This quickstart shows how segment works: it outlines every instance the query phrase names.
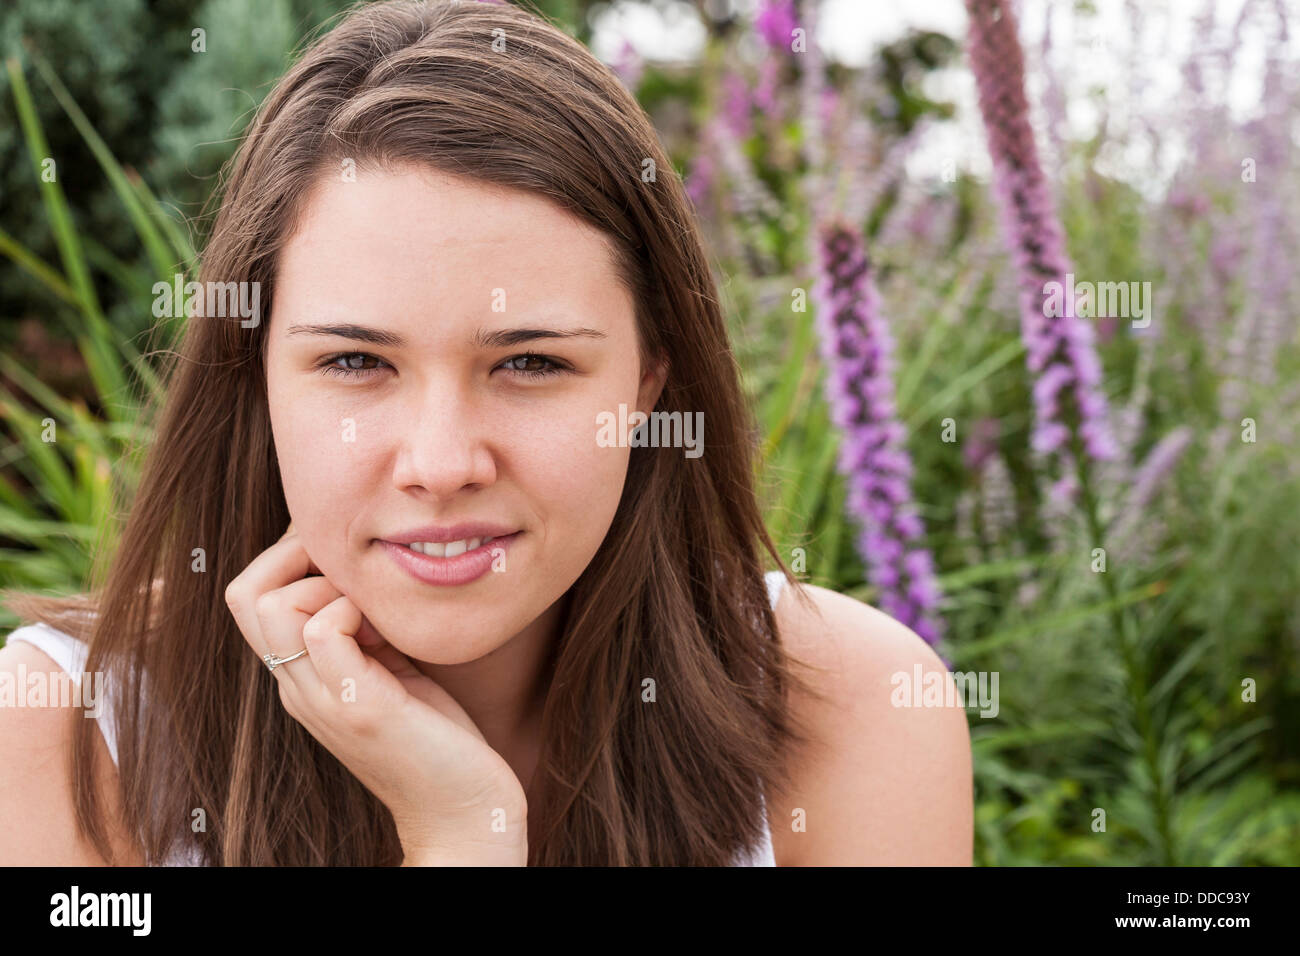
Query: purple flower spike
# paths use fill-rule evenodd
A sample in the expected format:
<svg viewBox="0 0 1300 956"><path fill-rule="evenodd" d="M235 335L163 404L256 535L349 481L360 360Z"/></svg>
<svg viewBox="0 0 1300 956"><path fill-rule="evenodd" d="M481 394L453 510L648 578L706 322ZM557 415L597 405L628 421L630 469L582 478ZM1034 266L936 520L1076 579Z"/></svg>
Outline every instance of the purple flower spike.
<svg viewBox="0 0 1300 956"><path fill-rule="evenodd" d="M751 94L747 83L743 75L736 71L727 71L721 80L721 94L723 103L722 117L737 138L743 139L749 135L751 126Z"/></svg>
<svg viewBox="0 0 1300 956"><path fill-rule="evenodd" d="M797 26L795 4L794 0L765 0L755 20L755 28L770 48L790 53L792 40L792 31Z"/></svg>
<svg viewBox="0 0 1300 956"><path fill-rule="evenodd" d="M638 51L628 40L624 39L615 61L610 65L618 77L631 92L635 93L644 73L644 63Z"/></svg>
<svg viewBox="0 0 1300 956"><path fill-rule="evenodd" d="M818 274L813 294L822 358L827 367L826 392L834 423L842 433L838 465L847 482L846 506L862 526L856 545L867 566L868 580L881 591L881 609L908 626L932 646L941 639L942 629L937 610L940 600L931 554L920 544L925 527L912 506L910 490L912 463L905 444L906 430L897 417L894 397L892 336L879 310L878 297L861 233L843 220L830 220L818 233Z"/></svg>
<svg viewBox="0 0 1300 956"><path fill-rule="evenodd" d="M1026 348L1028 369L1034 378L1035 421L1032 447L1056 461L1058 473L1070 470L1072 437L1077 435L1088 459L1112 460L1118 452L1109 430L1106 399L1101 389L1101 367L1094 346L1094 328L1076 315L1075 302L1068 301L1071 267L1049 187L1038 157L1024 89L1024 60L1011 7L1007 0L968 0L970 56L994 170L994 191L1001 210L1002 225L1016 268L1020 294L1021 330ZM1053 308L1047 284L1059 282L1061 309ZM1067 481L1057 489L1074 487Z"/></svg>

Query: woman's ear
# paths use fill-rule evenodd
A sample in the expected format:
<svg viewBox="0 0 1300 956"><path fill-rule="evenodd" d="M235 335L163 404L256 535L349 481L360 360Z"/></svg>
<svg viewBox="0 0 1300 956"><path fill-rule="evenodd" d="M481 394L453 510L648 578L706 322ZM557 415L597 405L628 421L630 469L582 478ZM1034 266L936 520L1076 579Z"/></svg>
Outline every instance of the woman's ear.
<svg viewBox="0 0 1300 956"><path fill-rule="evenodd" d="M667 358L661 358L643 375L638 396L637 409L648 414L654 410L667 378L669 367Z"/></svg>

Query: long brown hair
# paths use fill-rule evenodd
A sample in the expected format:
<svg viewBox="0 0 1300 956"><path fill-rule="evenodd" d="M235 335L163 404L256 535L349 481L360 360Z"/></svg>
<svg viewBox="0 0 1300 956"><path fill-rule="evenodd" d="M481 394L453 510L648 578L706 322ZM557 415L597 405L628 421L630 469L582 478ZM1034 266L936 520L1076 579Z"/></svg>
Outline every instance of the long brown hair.
<svg viewBox="0 0 1300 956"><path fill-rule="evenodd" d="M632 448L625 489L609 534L572 590L544 711L537 791L529 806L529 865L724 865L761 837L761 795L787 792L786 755L809 737L787 702L793 687L812 693L781 646L763 580L760 544L793 585L762 522L755 486L756 436L693 211L647 116L613 74L576 40L530 11L476 2L385 2L358 7L307 50L266 99L226 172L224 193L200 271L200 281L260 282L264 316L274 307L275 263L311 185L343 162L410 163L543 195L613 238L620 276L634 296L642 356L665 356L671 370L655 410L705 413L711 439L706 454L689 460L678 449ZM282 534L289 521L268 414L264 359L266 320L252 330L232 319L190 320L168 370L167 395L118 550L91 575L104 586L67 599L11 594L8 603L24 620L43 619L90 641L88 671L105 671L117 699L120 786L126 826L151 864L193 839L212 865L396 865L403 856L388 809L282 708L273 677L245 643L224 601L224 587ZM72 763L78 824L100 854L113 862L102 809L91 783L95 729L78 720ZM640 702L641 681L651 675L660 689L653 707ZM195 548L206 551L207 572L193 570Z"/></svg>

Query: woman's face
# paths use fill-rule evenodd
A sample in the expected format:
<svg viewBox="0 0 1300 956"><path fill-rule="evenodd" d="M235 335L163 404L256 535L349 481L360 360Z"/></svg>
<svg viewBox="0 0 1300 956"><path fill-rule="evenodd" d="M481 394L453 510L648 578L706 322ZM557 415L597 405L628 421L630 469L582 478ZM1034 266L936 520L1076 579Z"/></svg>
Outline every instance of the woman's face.
<svg viewBox="0 0 1300 956"><path fill-rule="evenodd" d="M445 666L479 659L519 634L563 596L592 559L612 523L625 480L630 448L597 443L599 413L654 409L665 370L640 370L632 299L618 278L604 236L535 194L487 186L410 166L395 172L358 168L352 181L327 176L317 184L280 258L266 348L267 384L272 428L289 512L313 562L391 644L415 659ZM521 533L505 543L481 545L494 567L466 584L431 584L404 568L449 568L453 559L416 555L393 542L418 529L480 521ZM524 329L583 334L499 340L502 334ZM346 337L346 327L370 340Z"/></svg>

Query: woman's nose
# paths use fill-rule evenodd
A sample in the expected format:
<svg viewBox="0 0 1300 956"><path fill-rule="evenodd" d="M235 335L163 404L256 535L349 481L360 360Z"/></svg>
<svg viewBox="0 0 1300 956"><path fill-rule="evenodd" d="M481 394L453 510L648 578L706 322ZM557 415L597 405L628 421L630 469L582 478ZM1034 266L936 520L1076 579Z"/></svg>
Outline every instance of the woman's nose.
<svg viewBox="0 0 1300 956"><path fill-rule="evenodd" d="M495 464L485 409L461 389L430 384L402 417L407 420L391 423L398 435L398 450L394 467L394 483L398 490L422 488L436 497L446 498L467 487L491 484L495 479Z"/></svg>

